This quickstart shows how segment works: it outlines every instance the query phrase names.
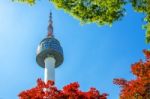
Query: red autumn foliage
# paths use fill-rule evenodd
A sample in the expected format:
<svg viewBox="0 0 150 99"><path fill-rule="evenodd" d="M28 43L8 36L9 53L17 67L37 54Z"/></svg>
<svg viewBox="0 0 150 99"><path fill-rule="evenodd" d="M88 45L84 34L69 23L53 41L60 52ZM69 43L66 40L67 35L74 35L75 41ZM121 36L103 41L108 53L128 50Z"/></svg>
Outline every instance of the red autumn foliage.
<svg viewBox="0 0 150 99"><path fill-rule="evenodd" d="M37 86L29 90L24 91L19 94L20 99L107 99L107 95L106 93L102 94L98 93L100 92L94 88L89 88L91 89L87 92L83 92L80 90L79 89L79 84L76 82L72 83L68 85L64 86L62 90L58 90L54 85L54 82L52 81L48 81L46 85L41 79L38 79L37 82Z"/></svg>
<svg viewBox="0 0 150 99"><path fill-rule="evenodd" d="M120 98L123 99L150 99L150 51L146 50L144 50L144 53L146 57L146 61L139 60L141 61L137 62L131 66L131 69L132 73L137 77L133 80L128 81L126 80L121 78L119 79L114 79L114 84L116 84L120 86L121 88Z"/></svg>

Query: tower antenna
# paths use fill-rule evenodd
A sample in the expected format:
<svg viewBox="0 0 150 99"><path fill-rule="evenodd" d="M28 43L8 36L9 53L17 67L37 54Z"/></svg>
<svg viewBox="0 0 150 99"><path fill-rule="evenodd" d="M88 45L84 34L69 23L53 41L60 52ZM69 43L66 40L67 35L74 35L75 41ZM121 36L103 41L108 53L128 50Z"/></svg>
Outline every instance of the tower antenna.
<svg viewBox="0 0 150 99"><path fill-rule="evenodd" d="M48 26L48 32L47 36L49 37L53 37L53 23L52 16L52 12L50 11L49 19Z"/></svg>

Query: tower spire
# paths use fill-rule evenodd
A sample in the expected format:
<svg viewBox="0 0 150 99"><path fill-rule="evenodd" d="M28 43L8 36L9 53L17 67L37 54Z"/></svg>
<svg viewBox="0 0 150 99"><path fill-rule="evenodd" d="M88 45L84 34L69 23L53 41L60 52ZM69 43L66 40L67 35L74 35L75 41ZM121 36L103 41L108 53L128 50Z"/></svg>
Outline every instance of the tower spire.
<svg viewBox="0 0 150 99"><path fill-rule="evenodd" d="M47 34L48 37L53 36L53 25L52 16L52 12L50 11L49 21L48 26L48 36Z"/></svg>

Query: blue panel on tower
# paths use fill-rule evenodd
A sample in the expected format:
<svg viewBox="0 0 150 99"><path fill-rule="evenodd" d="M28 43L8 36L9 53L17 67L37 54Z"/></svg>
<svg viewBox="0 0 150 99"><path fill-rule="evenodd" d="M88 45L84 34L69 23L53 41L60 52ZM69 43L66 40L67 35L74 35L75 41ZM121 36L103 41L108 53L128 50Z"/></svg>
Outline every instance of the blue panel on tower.
<svg viewBox="0 0 150 99"><path fill-rule="evenodd" d="M61 63L62 65L63 59L63 51L61 46L60 45L59 41L53 37L50 37L43 39L39 45L37 51L37 59L36 57L37 62L40 66L44 67L44 59L49 56L51 56L55 58L56 62L55 66L58 67Z"/></svg>
<svg viewBox="0 0 150 99"><path fill-rule="evenodd" d="M56 39L52 38L54 39L46 39L42 42L41 42L43 50L46 49L50 49L48 48L61 52L59 53L63 54L62 49L59 43Z"/></svg>

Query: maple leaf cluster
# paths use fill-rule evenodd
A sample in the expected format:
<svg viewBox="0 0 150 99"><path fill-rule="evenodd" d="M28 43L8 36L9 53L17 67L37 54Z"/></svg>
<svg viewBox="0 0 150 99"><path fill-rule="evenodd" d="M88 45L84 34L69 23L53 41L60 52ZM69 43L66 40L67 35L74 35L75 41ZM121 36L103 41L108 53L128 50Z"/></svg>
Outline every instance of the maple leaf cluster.
<svg viewBox="0 0 150 99"><path fill-rule="evenodd" d="M123 99L150 99L150 51L148 50L144 50L144 53L146 57L146 60L145 61L139 60L141 61L137 62L136 63L131 65L131 70L133 74L134 74L136 78L133 80L128 81L124 79L120 78L118 79L114 79L114 84L116 84L120 86L121 88L120 98Z"/></svg>
<svg viewBox="0 0 150 99"><path fill-rule="evenodd" d="M45 84L41 79L38 79L37 82L37 86L29 90L23 91L19 94L19 98L22 99L107 99L107 95L108 96L106 93L100 94L100 93L97 89L93 88L89 88L91 89L87 92L83 92L80 90L79 89L79 84L76 82L72 83L68 85L64 86L62 90L58 90L56 86L54 86L54 82L53 81L49 81Z"/></svg>

